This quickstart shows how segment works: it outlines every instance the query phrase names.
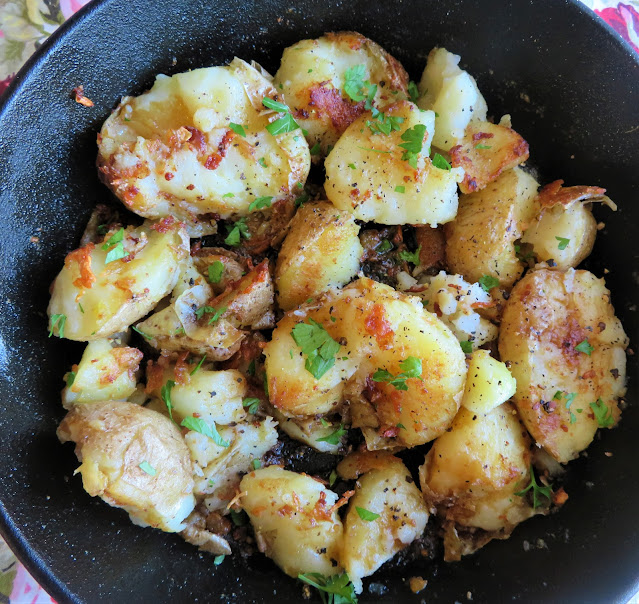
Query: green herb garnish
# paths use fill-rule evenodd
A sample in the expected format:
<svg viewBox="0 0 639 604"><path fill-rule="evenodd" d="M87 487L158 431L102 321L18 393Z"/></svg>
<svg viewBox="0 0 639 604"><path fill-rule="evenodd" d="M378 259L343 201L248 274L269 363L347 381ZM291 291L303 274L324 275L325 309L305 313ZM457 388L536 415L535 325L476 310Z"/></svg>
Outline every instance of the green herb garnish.
<svg viewBox="0 0 639 604"><path fill-rule="evenodd" d="M260 399L253 397L243 399L242 403L243 407L247 409L248 413L249 413L254 415L257 411L260 403Z"/></svg>
<svg viewBox="0 0 639 604"><path fill-rule="evenodd" d="M235 247L239 246L241 239L250 239L250 234L246 222L246 218L241 218L241 219L232 224L226 226L228 234L224 241L228 245Z"/></svg>
<svg viewBox="0 0 639 604"><path fill-rule="evenodd" d="M308 573L304 574L298 574L298 579L319 590L324 604L357 604L358 600L355 594L354 587L349 578L347 573L343 573L339 575L334 575L327 577L320 573Z"/></svg>
<svg viewBox="0 0 639 604"><path fill-rule="evenodd" d="M157 474L157 470L150 465L148 461L142 461L138 466L141 470L152 477L156 475Z"/></svg>
<svg viewBox="0 0 639 604"><path fill-rule="evenodd" d="M559 242L558 245L558 249L561 250L565 250L568 245L570 241L570 239L556 236L555 239Z"/></svg>
<svg viewBox="0 0 639 604"><path fill-rule="evenodd" d="M339 444L342 436L348 432L341 423L337 429L327 436L316 439L316 442L327 442L328 444L335 445Z"/></svg>
<svg viewBox="0 0 639 604"><path fill-rule="evenodd" d="M373 374L372 379L376 382L386 382L393 386L398 390L407 391L408 387L406 380L412 378L422 379L422 360L415 357L410 356L400 363L401 373L394 375L387 370L379 369Z"/></svg>
<svg viewBox="0 0 639 604"><path fill-rule="evenodd" d="M550 501L552 500L552 485L544 486L537 483L532 465L531 463L530 468L531 481L525 489L514 494L521 497L523 497L531 488L533 491L533 509L542 506L541 497L542 495Z"/></svg>
<svg viewBox="0 0 639 604"><path fill-rule="evenodd" d="M587 355L590 356L594 348L589 342L587 338L574 347L574 349Z"/></svg>
<svg viewBox="0 0 639 604"><path fill-rule="evenodd" d="M58 330L57 336L60 338L64 338L64 332L67 316L63 314L52 314L51 317L51 325L48 337L52 337L54 328L57 326Z"/></svg>
<svg viewBox="0 0 639 604"><path fill-rule="evenodd" d="M466 354L471 354L473 350L472 343L469 341L461 341L460 344L462 351Z"/></svg>
<svg viewBox="0 0 639 604"><path fill-rule="evenodd" d="M265 208L271 207L271 202L273 198L272 196L262 196L264 197L259 197L254 200L249 206L248 211L251 212L255 210L259 210Z"/></svg>
<svg viewBox="0 0 639 604"><path fill-rule="evenodd" d="M229 124L230 129L237 134L243 137L247 136L246 135L246 131L242 125L231 122Z"/></svg>
<svg viewBox="0 0 639 604"><path fill-rule="evenodd" d="M612 409L607 406L600 397L597 401L589 404L593 411L598 423L598 426L603 428L612 426L614 423L614 418L612 414Z"/></svg>
<svg viewBox="0 0 639 604"><path fill-rule="evenodd" d="M224 270L224 263L220 261L215 261L210 265L208 267L208 278L210 283L220 283Z"/></svg>
<svg viewBox="0 0 639 604"><path fill-rule="evenodd" d="M404 260L408 262L412 263L417 266L420 262L420 256L421 246L414 252L410 252L406 250L401 251L399 254L400 259Z"/></svg>
<svg viewBox="0 0 639 604"><path fill-rule="evenodd" d="M493 276L487 275L483 275L478 282L481 287L484 291L488 293L492 289L499 286L499 280Z"/></svg>
<svg viewBox="0 0 639 604"><path fill-rule="evenodd" d="M405 149L401 159L407 161L412 168L417 168L417 156L421 153L423 146L423 140L426 133L426 126L422 124L418 124L413 127L408 129L401 135L401 139L406 142L400 144L399 146Z"/></svg>
<svg viewBox="0 0 639 604"><path fill-rule="evenodd" d="M298 323L293 329L291 334L296 343L307 357L305 367L316 379L320 379L335 363L335 356L340 348L340 344L331 337L324 327L312 319L309 319L309 324L303 323Z"/></svg>
<svg viewBox="0 0 639 604"><path fill-rule="evenodd" d="M450 163L439 153L435 153L435 154L432 160L432 163L436 168L449 171L452 167Z"/></svg>
<svg viewBox="0 0 639 604"><path fill-rule="evenodd" d="M373 521L379 518L380 514L375 513L368 510L364 508L358 507L356 505L356 510L358 514L361 519L368 522Z"/></svg>
<svg viewBox="0 0 639 604"><path fill-rule="evenodd" d="M216 445L223 447L229 447L230 443L222 438L218 432L214 421L212 425L210 425L202 419L190 416L186 418L182 421L181 426L193 431L197 432L209 438L214 441Z"/></svg>
<svg viewBox="0 0 639 604"><path fill-rule="evenodd" d="M161 397L165 404L167 408L169 415L170 419L173 420L173 410L174 406L171 399L171 394L172 390L175 385L175 380L167 380L167 382L162 386L161 391Z"/></svg>

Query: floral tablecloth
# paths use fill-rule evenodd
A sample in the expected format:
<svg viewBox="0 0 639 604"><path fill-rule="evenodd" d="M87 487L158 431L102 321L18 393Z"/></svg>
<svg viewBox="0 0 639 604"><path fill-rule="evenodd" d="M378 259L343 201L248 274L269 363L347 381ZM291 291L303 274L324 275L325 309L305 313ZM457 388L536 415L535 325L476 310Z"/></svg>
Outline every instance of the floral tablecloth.
<svg viewBox="0 0 639 604"><path fill-rule="evenodd" d="M46 39L52 32L75 12L87 4L90 0L0 0L0 95L5 91L14 75L28 58ZM0 537L0 604L50 604L54 602L51 598L35 581L15 558L9 548ZM639 53L639 0L629 0L625 3L614 0L582 0L582 2L612 26L635 50ZM630 604L639 604L639 597L635 596Z"/></svg>

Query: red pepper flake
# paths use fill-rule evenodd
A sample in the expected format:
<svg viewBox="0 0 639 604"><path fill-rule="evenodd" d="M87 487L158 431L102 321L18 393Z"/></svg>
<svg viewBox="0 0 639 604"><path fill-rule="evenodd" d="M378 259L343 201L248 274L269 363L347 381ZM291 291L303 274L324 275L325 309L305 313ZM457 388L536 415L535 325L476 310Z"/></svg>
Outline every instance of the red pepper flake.
<svg viewBox="0 0 639 604"><path fill-rule="evenodd" d="M553 503L558 506L562 505L570 498L562 486L560 489L553 493Z"/></svg>
<svg viewBox="0 0 639 604"><path fill-rule="evenodd" d="M95 244L90 243L85 246L69 253L65 259L65 266L70 269L72 263L77 262L80 273L80 276L72 282L74 286L80 288L91 288L93 283L97 280L91 268L91 253L95 247Z"/></svg>
<svg viewBox="0 0 639 604"><path fill-rule="evenodd" d="M151 229L163 234L169 231L175 222L174 216L168 216L158 223L151 225Z"/></svg>
<svg viewBox="0 0 639 604"><path fill-rule="evenodd" d="M190 184L186 187L187 189L187 190L191 191L195 188L194 184Z"/></svg>
<svg viewBox="0 0 639 604"><path fill-rule="evenodd" d="M84 95L84 90L83 85L78 85L80 86L75 87L72 91L75 97L75 101L80 104L86 107L91 107L95 105L89 98Z"/></svg>
<svg viewBox="0 0 639 604"><path fill-rule="evenodd" d="M166 172L164 176L167 181L169 181L173 179L174 178L174 174L170 172Z"/></svg>
<svg viewBox="0 0 639 604"><path fill-rule="evenodd" d="M494 133L478 132L473 134L473 140L476 141L484 139L489 139L494 137Z"/></svg>

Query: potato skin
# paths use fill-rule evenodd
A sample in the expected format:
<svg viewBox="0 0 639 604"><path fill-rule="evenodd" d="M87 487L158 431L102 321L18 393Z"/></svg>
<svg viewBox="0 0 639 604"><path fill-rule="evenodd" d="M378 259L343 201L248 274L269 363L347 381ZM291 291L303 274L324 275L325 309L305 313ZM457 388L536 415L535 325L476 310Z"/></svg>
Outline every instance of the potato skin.
<svg viewBox="0 0 639 604"><path fill-rule="evenodd" d="M461 274L470 282L478 282L482 276L487 275L497 278L502 288L509 289L522 274L524 267L518 259L514 247L515 240L521 237L523 231L533 219L538 210L535 201L538 185L534 178L519 168L506 171L496 180L481 191L460 197L459 209L454 222L445 226L446 241L446 256L450 271Z"/></svg>
<svg viewBox="0 0 639 604"><path fill-rule="evenodd" d="M350 281L357 273L360 267L360 260L363 250L358 237L359 227L349 213L338 210L327 201L311 204L305 204L297 213L291 222L290 229L278 256L275 272L275 282L278 292L278 304L284 311L289 310L332 287L341 287Z"/></svg>
<svg viewBox="0 0 639 604"><path fill-rule="evenodd" d="M273 203L289 198L299 182L304 184L310 167L310 155L306 141L299 130L273 136L266 129L267 124L283 116L262 105L263 97L281 100L268 75L258 66L254 67L237 58L227 66L198 69L169 77L160 75L151 89L139 97L126 97L104 124L98 139L98 168L102 180L129 209L146 218L176 217L186 223L191 237L215 233L216 229L216 214L224 218L247 215L250 203L260 196L271 196ZM236 132L231 124L242 125L245 136Z"/></svg>
<svg viewBox="0 0 639 604"><path fill-rule="evenodd" d="M72 441L76 443L76 455L82 463L79 468L85 490L92 496L99 496L110 505L125 509L136 524L148 525L169 532L177 532L184 528L183 522L194 508L192 465L188 449L177 426L159 413L131 403L106 401L73 406L58 428L57 435L61 442ZM146 461L156 473L152 476L138 466Z"/></svg>
<svg viewBox="0 0 639 604"><path fill-rule="evenodd" d="M433 226L453 220L457 211L457 184L463 177L463 170L455 168L448 170L435 167L428 156L434 129L435 114L429 111L420 111L417 106L408 101L397 101L385 109L386 115L403 119L399 129L386 134L373 134L366 122L371 120L371 113L363 114L348 127L325 161L326 176L325 189L328 199L339 209L351 212L357 219L385 224L428 224ZM426 127L421 153L417 154L416 169L403 159L405 149L400 146L405 143L401 137L407 130L419 126Z"/></svg>
<svg viewBox="0 0 639 604"><path fill-rule="evenodd" d="M318 481L308 476L285 470L278 466L270 466L246 474L240 484L240 491L245 494L241 500L242 507L248 514L256 534L258 547L288 575L296 578L299 573L318 572L328 576L341 573L341 569L338 563L343 527L336 510L332 507L337 501L337 495Z"/></svg>
<svg viewBox="0 0 639 604"><path fill-rule="evenodd" d="M363 101L355 102L343 90L345 71L357 65L363 65L365 70L364 79L378 86L374 105L382 107L396 98L391 92L407 93L408 76L401 64L376 43L356 32L337 32L327 34L317 39L303 40L284 50L280 67L275 75L274 84L282 92L298 123L308 131L308 140L311 147L320 142L320 153L313 156L314 160L328 153L329 146L334 146L348 125L365 110Z"/></svg>
<svg viewBox="0 0 639 604"><path fill-rule="evenodd" d="M626 358L624 351L628 344L628 339L610 303L610 294L603 281L587 271L570 269L565 272L543 269L528 273L513 289L504 309L499 338L499 353L517 381L517 389L513 400L528 430L535 439L552 457L563 463L572 460L591 443L599 424L590 405L601 399L608 408L615 425L619 418L618 398L625 393ZM589 355L574 348L586 339L594 348ZM577 394L571 402L566 397L572 393Z"/></svg>

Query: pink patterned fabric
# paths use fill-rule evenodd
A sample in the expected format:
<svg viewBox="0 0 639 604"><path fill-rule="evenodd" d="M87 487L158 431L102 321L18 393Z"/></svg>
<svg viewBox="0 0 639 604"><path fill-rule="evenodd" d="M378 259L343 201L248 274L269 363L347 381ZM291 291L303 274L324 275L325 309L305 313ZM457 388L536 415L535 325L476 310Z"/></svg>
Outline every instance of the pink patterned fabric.
<svg viewBox="0 0 639 604"><path fill-rule="evenodd" d="M639 52L639 13L637 9L629 4L620 3L615 7L611 7L600 10L595 9L596 14L600 16L609 24L633 47L635 51Z"/></svg>
<svg viewBox="0 0 639 604"><path fill-rule="evenodd" d="M16 576L13 581L13 588L10 597L11 604L55 604L55 602L36 582L27 572L22 565L18 564Z"/></svg>

